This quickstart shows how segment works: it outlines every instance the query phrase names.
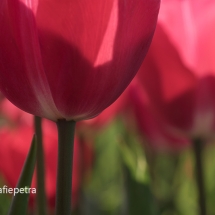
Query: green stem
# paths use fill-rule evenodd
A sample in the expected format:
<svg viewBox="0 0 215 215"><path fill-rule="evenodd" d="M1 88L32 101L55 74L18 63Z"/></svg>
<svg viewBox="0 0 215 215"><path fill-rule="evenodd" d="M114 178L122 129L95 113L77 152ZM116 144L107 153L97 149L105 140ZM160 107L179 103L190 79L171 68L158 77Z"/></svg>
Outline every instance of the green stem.
<svg viewBox="0 0 215 215"><path fill-rule="evenodd" d="M199 195L199 214L202 215L206 215L206 208L205 191L204 181L203 164L202 156L203 152L203 141L199 138L193 140L193 146L195 158L195 165L196 175L196 179Z"/></svg>
<svg viewBox="0 0 215 215"><path fill-rule="evenodd" d="M72 172L73 150L74 141L75 125L75 121L58 120L57 122L58 132L58 158L57 179L57 186L56 207L56 215L71 215L71 207L72 203L71 199L72 181Z"/></svg>
<svg viewBox="0 0 215 215"><path fill-rule="evenodd" d="M37 175L37 213L40 215L45 215L47 214L46 201L45 184L44 177L45 179L44 160L44 152L42 138L42 132L41 123L42 119L39 117L35 116L34 119L35 132L37 137L37 169L36 167Z"/></svg>

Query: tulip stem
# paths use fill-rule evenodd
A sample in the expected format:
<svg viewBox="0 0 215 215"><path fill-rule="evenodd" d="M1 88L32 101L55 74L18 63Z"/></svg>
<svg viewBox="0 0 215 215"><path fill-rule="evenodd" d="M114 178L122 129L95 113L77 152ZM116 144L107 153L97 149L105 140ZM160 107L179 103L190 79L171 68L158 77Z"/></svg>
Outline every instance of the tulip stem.
<svg viewBox="0 0 215 215"><path fill-rule="evenodd" d="M206 215L206 208L205 191L204 181L203 164L202 156L203 152L203 141L199 138L193 140L193 146L195 159L195 163L196 179L198 189L199 197L199 214L202 215Z"/></svg>
<svg viewBox="0 0 215 215"><path fill-rule="evenodd" d="M41 123L42 119L39 117L35 116L34 119L35 132L37 137L37 165L36 169L37 173L37 214L40 215L46 215L47 213L46 202L45 183L45 179L44 160L44 153L42 137L42 132Z"/></svg>
<svg viewBox="0 0 215 215"><path fill-rule="evenodd" d="M56 206L56 215L71 215L72 205L71 195L72 185L72 171L73 151L74 141L75 125L75 121L58 120L57 122L58 132L58 157L57 178L57 185Z"/></svg>

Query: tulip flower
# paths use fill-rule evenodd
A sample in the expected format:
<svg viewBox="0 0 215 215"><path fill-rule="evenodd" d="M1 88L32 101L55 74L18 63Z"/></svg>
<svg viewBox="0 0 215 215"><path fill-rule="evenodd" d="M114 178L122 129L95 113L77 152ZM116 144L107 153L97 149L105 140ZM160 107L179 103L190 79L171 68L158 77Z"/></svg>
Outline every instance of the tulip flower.
<svg viewBox="0 0 215 215"><path fill-rule="evenodd" d="M148 54L140 70L139 76L154 109L162 118L166 123L166 128L173 133L183 135L192 141L196 158L196 164L197 180L199 188L199 194L200 215L206 214L206 208L204 196L203 170L201 156L203 144L214 137L215 125L215 101L214 97L215 89L215 64L214 62L215 48L214 38L215 34L215 30L214 26L215 22L215 2L210 0L202 1L197 1L187 0L183 1L173 0L174 1L164 0L161 6L156 33Z"/></svg>
<svg viewBox="0 0 215 215"><path fill-rule="evenodd" d="M145 146L157 152L177 152L182 150L191 144L190 143L187 138L174 133L168 129L168 124L159 114L155 109L151 103L145 90L143 85L139 79L135 78L132 82L128 87L130 96L129 96L131 103L131 110L134 114L134 118L136 122L138 130L143 140L143 142L147 144Z"/></svg>
<svg viewBox="0 0 215 215"><path fill-rule="evenodd" d="M35 115L57 121L57 119L78 120L91 118L97 115L117 99L117 98L127 86L137 71L146 53L154 33L159 7L159 0L138 0L134 2L130 0L126 2L119 0L100 1L94 0L82 0L77 3L76 1L38 0L23 1L19 0L2 0L0 6L0 48L0 90L14 104L25 111Z"/></svg>
<svg viewBox="0 0 215 215"><path fill-rule="evenodd" d="M81 0L77 1L71 0L31 0L27 1L19 0L1 0L0 5L0 90L16 106L27 112L41 117L50 119L57 122L59 135L57 195L56 215L60 214L71 215L70 191L71 187L72 152L75 126L76 121L95 117L117 99L135 75L141 64L149 47L155 28L159 8L160 0L138 0L134 1L110 0L106 1L94 0Z"/></svg>
<svg viewBox="0 0 215 215"><path fill-rule="evenodd" d="M162 120L167 122L167 127L171 132L180 134L192 139L200 137L204 139L207 139L212 136L215 128L215 118L213 117L215 108L215 101L212 95L215 89L214 86L214 77L210 75L206 75L200 78L197 74L195 70L191 70L182 60L175 47L173 46L163 28L159 25L157 28L154 40L148 54L147 58L140 69L139 76L141 81L153 107L158 114L162 116Z"/></svg>
<svg viewBox="0 0 215 215"><path fill-rule="evenodd" d="M170 125L182 133L184 133L191 138L196 138L200 137L206 139L212 136L215 128L215 101L213 95L215 91L214 84L215 66L213 58L215 51L214 43L212 39L215 32L213 27L215 22L215 18L214 13L215 9L215 5L213 1L172 1L164 0L162 4L159 16L159 27L156 38L154 40L154 44L150 52L151 57L157 66L151 77L156 75L158 82L158 86L153 88L147 86L146 89L154 102L156 102L157 109L164 114ZM159 95L160 101L154 95ZM144 82L150 81L145 79Z"/></svg>

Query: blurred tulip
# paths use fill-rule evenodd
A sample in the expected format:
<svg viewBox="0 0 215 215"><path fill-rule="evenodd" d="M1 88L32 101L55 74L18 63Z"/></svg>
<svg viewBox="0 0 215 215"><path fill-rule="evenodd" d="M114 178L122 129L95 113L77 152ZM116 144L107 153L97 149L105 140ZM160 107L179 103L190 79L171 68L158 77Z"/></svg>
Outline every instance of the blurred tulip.
<svg viewBox="0 0 215 215"><path fill-rule="evenodd" d="M214 138L215 124L215 101L214 97L215 89L215 65L214 61L215 45L214 41L215 7L215 2L210 0L203 1L199 0L195 1L191 0L163 0L154 37L147 56L140 69L138 77L141 82L150 104L153 115L156 116L156 126L163 131L167 132L172 136L180 135L179 138L187 138L192 143L195 162L195 174L198 193L198 198L199 214L203 215L207 214L204 179L204 169L205 167L203 162L204 144ZM155 127L154 123L153 125L145 125L145 129L149 129L149 127ZM147 121L149 117L147 115L143 118ZM158 133L154 133L154 139Z"/></svg>
<svg viewBox="0 0 215 215"><path fill-rule="evenodd" d="M147 146L156 151L163 152L176 152L183 149L189 145L190 143L187 138L181 136L173 133L168 130L166 121L160 117L158 113L154 109L147 95L141 82L136 78L132 82L129 87L130 100L132 104L131 106L134 113L134 117L137 124L138 129L142 139L147 145Z"/></svg>
<svg viewBox="0 0 215 215"><path fill-rule="evenodd" d="M215 101L214 97L215 89L215 72L214 63L211 59L215 50L214 42L211 40L214 31L215 15L210 11L215 11L215 3L211 1L200 1L186 0L182 1L174 0L164 0L162 3L154 38L147 56L140 69L138 77L142 84L152 106L153 113L162 129L173 135L180 135L180 138L187 138L192 143L195 160L195 170L198 193L199 214L203 215L207 214L205 193L204 176L203 151L204 143L214 138L215 124Z"/></svg>
<svg viewBox="0 0 215 215"><path fill-rule="evenodd" d="M20 125L25 125L32 126L32 115L20 110L20 109L15 106L8 100L4 98L1 102L0 109L1 117L11 124L14 124L15 126Z"/></svg>
<svg viewBox="0 0 215 215"><path fill-rule="evenodd" d="M130 82L136 73L149 47L155 28L160 0L141 0L131 1L111 0L107 1L89 0L72 1L64 0L60 1L54 0L32 0L28 1L16 0L2 0L0 4L0 48L0 88L4 95L15 105L29 113L56 121L57 119L76 120L86 119L94 117L116 100Z"/></svg>
<svg viewBox="0 0 215 215"><path fill-rule="evenodd" d="M195 26L202 26L194 29L189 27L189 17L193 14L190 12L197 10L201 5L200 1L195 2L190 0L184 1L172 1L164 0L162 3L158 24L155 35L146 59L143 63L139 73L139 77L152 104L157 113L162 116L162 120L166 121L168 128L172 132L183 135L192 139L199 138L207 139L211 137L215 129L215 100L213 95L215 92L215 69L209 68L211 55L211 51L206 51L206 48L202 49L202 43L209 46L205 41L210 40L210 36L203 38L198 36L205 30L209 32L215 22L215 15L214 18L214 23L210 13L207 18L206 14L198 19L193 19ZM192 38L195 42L187 44L182 43L182 37L184 42ZM192 51L195 56L190 54L185 56L183 53ZM176 38L176 34L182 36L180 41ZM207 57L200 57L200 55L208 56L208 64L205 62ZM186 9L181 5L188 5L190 10ZM209 5L215 9L215 3ZM172 31L172 25L175 32L178 27L177 33ZM206 10L200 14L207 13L208 10ZM164 15L169 19L163 19ZM192 60L198 56L198 60ZM208 3L205 3L204 9ZM200 33L196 32L197 28ZM212 24L209 27L208 23ZM180 17L178 14L180 10ZM186 33L182 33L186 30Z"/></svg>

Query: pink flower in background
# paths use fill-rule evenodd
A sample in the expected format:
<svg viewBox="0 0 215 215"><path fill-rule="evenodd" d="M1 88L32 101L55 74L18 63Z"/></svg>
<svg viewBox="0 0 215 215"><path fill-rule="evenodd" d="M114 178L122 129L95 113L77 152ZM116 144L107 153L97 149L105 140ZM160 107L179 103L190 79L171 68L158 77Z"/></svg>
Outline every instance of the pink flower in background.
<svg viewBox="0 0 215 215"><path fill-rule="evenodd" d="M25 125L32 126L33 121L32 120L32 115L22 111L11 103L10 101L4 98L1 102L0 107L0 111L1 117L11 124L15 124L15 126L20 125Z"/></svg>
<svg viewBox="0 0 215 215"><path fill-rule="evenodd" d="M214 42L215 30L214 24L215 22L215 2L212 0L186 0L182 1L178 0L163 0L162 2L161 9L159 15L159 23L167 34L169 39L173 45L176 49L182 60L185 65L191 69L194 74L199 78L209 75L214 75L215 67L214 54L215 56L215 40Z"/></svg>
<svg viewBox="0 0 215 215"><path fill-rule="evenodd" d="M131 1L111 0L105 1L95 0L63 1L51 0L31 0L27 1L15 0L1 0L0 9L0 88L3 94L14 104L27 112L56 121L57 119L78 120L91 118L97 115L117 99L133 78L146 54L152 38L156 23L160 0L141 0Z"/></svg>
<svg viewBox="0 0 215 215"><path fill-rule="evenodd" d="M134 119L135 119L140 136L145 144L150 148L156 151L165 152L176 152L181 150L185 148L190 145L190 142L185 138L181 136L174 133L167 129L168 125L164 119L155 111L146 93L142 84L139 79L135 78L132 82L129 87L130 101L132 104L131 109L134 113Z"/></svg>
<svg viewBox="0 0 215 215"><path fill-rule="evenodd" d="M215 90L215 61L212 61L215 51L215 44L212 40L213 31L215 34L215 3L212 1L198 1L186 0L182 1L174 0L162 0L161 10L159 15L157 28L148 54L139 72L138 77L141 81L153 107L155 112L160 115L165 123L168 130L176 134L185 135L190 138L208 138L213 135L215 128L215 100L214 96Z"/></svg>

